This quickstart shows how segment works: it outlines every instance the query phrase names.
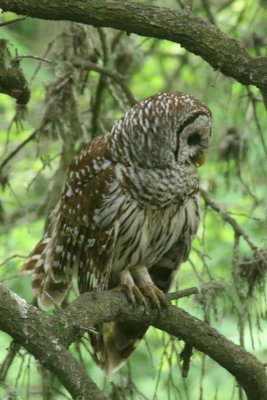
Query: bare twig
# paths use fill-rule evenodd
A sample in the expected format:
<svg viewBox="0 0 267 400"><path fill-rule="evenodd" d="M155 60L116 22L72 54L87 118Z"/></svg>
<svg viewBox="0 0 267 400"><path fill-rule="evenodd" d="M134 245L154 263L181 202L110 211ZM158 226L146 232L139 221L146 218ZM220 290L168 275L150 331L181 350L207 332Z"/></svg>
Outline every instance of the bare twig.
<svg viewBox="0 0 267 400"><path fill-rule="evenodd" d="M216 25L215 19L212 12L211 11L209 1L205 0L201 0L203 7L206 12L207 16L209 20L212 24Z"/></svg>
<svg viewBox="0 0 267 400"><path fill-rule="evenodd" d="M89 70L93 70L100 73L105 75L113 79L119 84L121 88L124 92L128 100L130 105L135 105L138 101L133 95L125 82L125 77L113 70L104 66L87 61L77 59L73 62L74 66L79 66L85 68Z"/></svg>
<svg viewBox="0 0 267 400"><path fill-rule="evenodd" d="M104 90L106 86L106 75L104 74L100 74L99 80L97 86L95 98L92 110L92 135L93 137L97 136L99 129L99 117L101 109L101 106L103 102L103 96ZM99 27L98 31L100 39L102 45L103 55L103 64L105 67L108 65L109 57L109 47L106 35L104 29L100 28Z"/></svg>
<svg viewBox="0 0 267 400"><path fill-rule="evenodd" d="M33 131L34 132L18 146L4 159L0 165L0 174L3 169L12 158L28 143L36 137L40 130L41 129L37 129Z"/></svg>
<svg viewBox="0 0 267 400"><path fill-rule="evenodd" d="M26 19L28 17L26 16L21 16L23 17L15 18L15 19L3 22L0 23L0 27L15 23Z"/></svg>
<svg viewBox="0 0 267 400"><path fill-rule="evenodd" d="M14 255L13 255L7 258L1 263L0 262L0 267L1 267L7 263L9 261L15 258L21 258L26 259L27 256L16 254Z"/></svg>
<svg viewBox="0 0 267 400"><path fill-rule="evenodd" d="M201 194L203 198L207 205L208 205L212 208L217 212L218 212L222 219L230 224L236 233L238 235L243 237L253 251L258 253L258 248L252 241L248 235L243 229L237 222L234 218L232 218L228 212L219 204L212 198L209 195L204 189L200 189Z"/></svg>
<svg viewBox="0 0 267 400"><path fill-rule="evenodd" d="M34 59L39 61L43 61L51 64L53 62L49 60L38 56L30 55L19 55L21 56L16 56L16 57L12 59L11 63L14 63L26 58Z"/></svg>
<svg viewBox="0 0 267 400"><path fill-rule="evenodd" d="M0 367L0 383L5 382L6 377L9 369L13 361L17 354L20 349L20 345L18 344L14 341L12 341L8 349L7 355L6 356Z"/></svg>
<svg viewBox="0 0 267 400"><path fill-rule="evenodd" d="M267 147L264 138L264 136L259 120L256 106L258 101L255 97L250 87L247 87L247 90L249 98L251 101L253 112L254 117L257 128L260 138L265 154L267 155Z"/></svg>
<svg viewBox="0 0 267 400"><path fill-rule="evenodd" d="M170 301L179 299L185 297L195 294L197 294L199 291L197 287L193 287L189 288L186 289L182 290L181 290L171 293L166 294L166 296Z"/></svg>

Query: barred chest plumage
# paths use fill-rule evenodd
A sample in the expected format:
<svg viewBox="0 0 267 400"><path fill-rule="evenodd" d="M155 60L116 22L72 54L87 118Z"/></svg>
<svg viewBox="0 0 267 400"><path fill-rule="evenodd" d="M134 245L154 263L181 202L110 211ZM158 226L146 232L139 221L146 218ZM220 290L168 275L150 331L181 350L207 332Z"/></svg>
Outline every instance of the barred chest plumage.
<svg viewBox="0 0 267 400"><path fill-rule="evenodd" d="M160 259L179 239L183 235L194 235L197 231L199 220L198 206L196 199L190 198L181 207L177 204L172 204L165 208L156 210L152 208L136 209L125 220L125 215L118 219L119 224L117 242L117 246L114 252L113 267L111 269L119 271L126 266L129 269L134 268L139 265L145 265L148 269ZM121 225L119 219L123 220Z"/></svg>
<svg viewBox="0 0 267 400"><path fill-rule="evenodd" d="M199 222L198 202L196 193L198 189L198 178L197 173L191 174L186 170L177 172L173 169L168 171L143 169L132 167L128 167L118 164L116 168L116 181L110 185L108 193L103 199L102 207L98 209L93 219L103 230L116 225L116 246L114 250L112 269L113 273L118 273L124 268L130 269L144 264L148 269L154 264L177 242L182 235L189 236L195 235Z"/></svg>

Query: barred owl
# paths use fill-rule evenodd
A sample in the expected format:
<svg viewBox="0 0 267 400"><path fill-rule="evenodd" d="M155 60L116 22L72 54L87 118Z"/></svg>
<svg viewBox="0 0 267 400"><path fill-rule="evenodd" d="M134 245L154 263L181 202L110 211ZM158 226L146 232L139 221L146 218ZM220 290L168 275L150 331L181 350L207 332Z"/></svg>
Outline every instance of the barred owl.
<svg viewBox="0 0 267 400"><path fill-rule="evenodd" d="M155 307L166 303L164 292L168 291L179 267L188 257L192 240L199 226L198 193L198 165L204 162L211 134L211 113L205 105L192 96L179 92L163 92L140 102L131 109L115 124L110 132L89 142L76 157L71 165L63 195L52 214L49 228L23 265L22 271L33 271L32 287L41 307L46 308L62 302L68 291L75 271L77 275L80 294L94 289L103 290L107 289L124 290L131 301L146 306L148 298ZM91 337L96 361L108 376L122 365L136 347L149 326L133 323L110 322L99 327L99 335Z"/></svg>

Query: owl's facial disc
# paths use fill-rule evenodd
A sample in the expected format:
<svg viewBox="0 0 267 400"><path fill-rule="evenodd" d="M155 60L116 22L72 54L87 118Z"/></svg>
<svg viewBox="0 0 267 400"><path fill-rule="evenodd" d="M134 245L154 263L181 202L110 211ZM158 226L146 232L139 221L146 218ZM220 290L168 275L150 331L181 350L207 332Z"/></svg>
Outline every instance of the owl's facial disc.
<svg viewBox="0 0 267 400"><path fill-rule="evenodd" d="M178 163L193 164L196 166L200 166L204 164L205 160L205 154L208 148L210 139L211 127L211 119L206 115L201 114L196 116L195 118L190 118L187 123L184 124L183 127L178 130L177 135L177 147L174 154L175 158Z"/></svg>

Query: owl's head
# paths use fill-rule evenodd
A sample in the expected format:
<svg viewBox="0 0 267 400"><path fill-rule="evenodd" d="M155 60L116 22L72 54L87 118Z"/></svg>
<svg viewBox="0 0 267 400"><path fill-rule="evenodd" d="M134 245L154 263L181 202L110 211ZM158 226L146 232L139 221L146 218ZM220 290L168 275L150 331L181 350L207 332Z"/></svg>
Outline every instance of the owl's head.
<svg viewBox="0 0 267 400"><path fill-rule="evenodd" d="M177 165L189 165L196 166L203 163L205 159L205 154L208 148L211 134L211 126L212 120L211 113L207 106L192 96L181 92L162 92L142 101L136 105L131 109L115 124L110 133L112 140L111 150L117 160L126 164L134 164L144 168L173 168Z"/></svg>

